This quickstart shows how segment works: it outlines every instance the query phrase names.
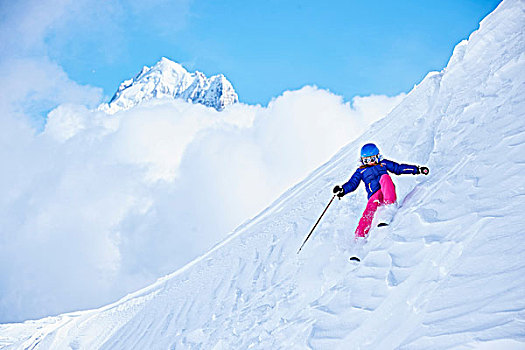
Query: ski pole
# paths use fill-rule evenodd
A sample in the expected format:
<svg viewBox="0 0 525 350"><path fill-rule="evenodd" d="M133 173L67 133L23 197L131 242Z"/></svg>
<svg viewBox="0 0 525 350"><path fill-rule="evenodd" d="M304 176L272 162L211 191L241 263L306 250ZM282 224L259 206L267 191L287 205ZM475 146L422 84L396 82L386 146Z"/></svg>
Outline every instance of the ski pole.
<svg viewBox="0 0 525 350"><path fill-rule="evenodd" d="M323 216L333 201L336 195L334 194L330 201L315 224L309 233L299 249L297 253L298 255L301 250L306 242L310 237L313 232Z"/></svg>

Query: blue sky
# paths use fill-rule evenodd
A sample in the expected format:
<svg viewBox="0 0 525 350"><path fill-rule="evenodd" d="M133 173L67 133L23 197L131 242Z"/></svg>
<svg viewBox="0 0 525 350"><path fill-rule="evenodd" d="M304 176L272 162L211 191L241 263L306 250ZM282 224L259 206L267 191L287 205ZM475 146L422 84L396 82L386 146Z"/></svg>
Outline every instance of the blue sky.
<svg viewBox="0 0 525 350"><path fill-rule="evenodd" d="M233 84L243 102L266 104L285 90L296 89L308 84L313 84L341 95L347 100L356 95L382 94L393 95L408 91L425 76L428 71L441 69L446 64L454 46L478 27L478 22L498 5L498 0L382 1L279 1L275 0L255 1L169 1L155 0L146 5L138 1L115 2L93 6L88 2L72 11L78 13L56 25L46 37L47 53L51 59L56 61L74 81L103 88L107 97L113 94L120 82L133 76L145 65L153 65L160 57L165 56L181 63L189 70L199 70L208 75L223 73Z"/></svg>

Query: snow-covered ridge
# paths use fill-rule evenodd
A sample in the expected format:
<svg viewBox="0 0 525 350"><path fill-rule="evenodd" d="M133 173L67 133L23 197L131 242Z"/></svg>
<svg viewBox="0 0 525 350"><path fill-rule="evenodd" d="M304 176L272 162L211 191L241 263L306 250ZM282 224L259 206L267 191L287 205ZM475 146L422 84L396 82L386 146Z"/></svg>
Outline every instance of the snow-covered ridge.
<svg viewBox="0 0 525 350"><path fill-rule="evenodd" d="M484 349L520 349L525 341L525 244L523 223L525 150L525 1L505 0L466 41L457 46L446 70L428 75L385 119L377 123L359 139L345 147L331 160L285 194L266 210L208 253L185 267L144 289L102 308L17 324L0 325L0 346L9 349L423 349L472 349L482 345ZM428 165L432 172L428 177L406 176L395 177L400 206L391 226L373 230L366 248L368 253L356 270L351 270L348 260L353 230L366 202L364 190L334 203L300 255L296 254L299 245L331 197L331 186L346 180L354 170L359 147L367 141L376 141L384 155L395 160Z"/></svg>
<svg viewBox="0 0 525 350"><path fill-rule="evenodd" d="M208 78L201 72L190 73L179 64L163 57L158 63L151 67L144 66L140 73L135 78L123 81L109 103L101 105L100 109L110 114L133 107L145 101L164 98L180 99L214 108L219 111L230 105L238 102L238 97L231 83L221 74Z"/></svg>

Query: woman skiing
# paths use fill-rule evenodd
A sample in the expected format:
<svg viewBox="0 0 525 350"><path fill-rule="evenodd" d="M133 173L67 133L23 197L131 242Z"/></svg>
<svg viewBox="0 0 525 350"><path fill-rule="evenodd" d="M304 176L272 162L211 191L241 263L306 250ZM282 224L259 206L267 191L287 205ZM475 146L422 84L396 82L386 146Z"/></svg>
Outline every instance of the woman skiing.
<svg viewBox="0 0 525 350"><path fill-rule="evenodd" d="M370 229L375 212L379 206L384 205L392 204L396 202L396 196L395 187L388 172L391 172L397 175L406 174L411 174L415 175L420 174L428 175L429 171L428 167L403 164L399 164L389 160L383 159L376 145L372 143L364 145L361 150L361 161L362 165L357 169L348 182L341 186L338 185L334 187L333 192L340 198L347 194L356 190L362 180L365 184L368 195L368 202L361 219L355 232L356 239L360 237L366 237Z"/></svg>

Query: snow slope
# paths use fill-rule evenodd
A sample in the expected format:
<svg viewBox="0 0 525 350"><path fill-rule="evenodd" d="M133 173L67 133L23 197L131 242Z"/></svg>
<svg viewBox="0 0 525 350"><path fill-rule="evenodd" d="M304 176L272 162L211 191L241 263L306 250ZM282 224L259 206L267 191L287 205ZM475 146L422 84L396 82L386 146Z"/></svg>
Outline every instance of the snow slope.
<svg viewBox="0 0 525 350"><path fill-rule="evenodd" d="M407 349L523 349L525 340L525 221L522 214L525 201L525 39L525 1L506 0L482 22L479 30L457 46L447 67L441 72L430 73L386 118L377 123L359 139L345 147L331 160L283 195L271 206L254 219L241 226L226 240L197 260L150 286L106 307L16 324L0 325L0 345L7 349ZM359 146L369 141L378 143L384 155L395 160L428 165L432 172L428 177L407 175L394 178L399 195L399 208L390 227L373 229L365 249L368 253L357 268L347 261L351 252L353 231L366 200L363 189L334 203L310 240L298 256L297 249L330 198L333 185L345 181L355 169Z"/></svg>
<svg viewBox="0 0 525 350"><path fill-rule="evenodd" d="M238 102L238 97L231 83L221 74L208 78L201 72L190 73L179 64L163 57L159 62L152 67L144 67L135 78L124 81L119 87L117 91L108 104L102 104L99 108L110 114L136 106L142 102L157 98L176 98L201 104L221 111L227 106Z"/></svg>

